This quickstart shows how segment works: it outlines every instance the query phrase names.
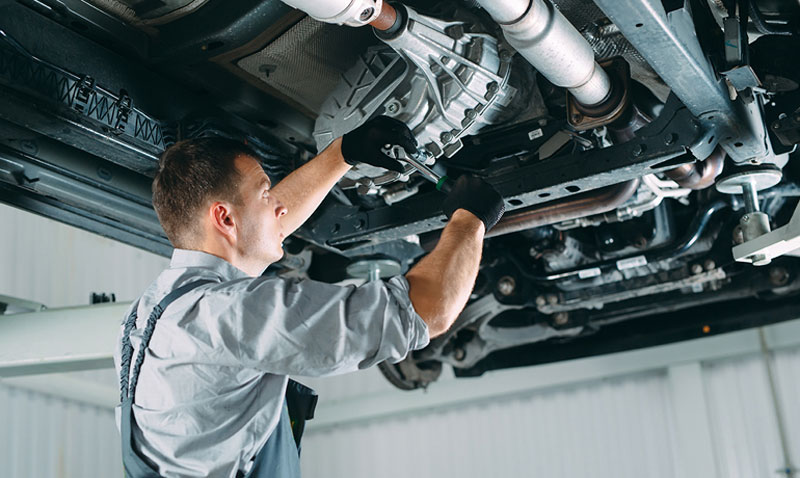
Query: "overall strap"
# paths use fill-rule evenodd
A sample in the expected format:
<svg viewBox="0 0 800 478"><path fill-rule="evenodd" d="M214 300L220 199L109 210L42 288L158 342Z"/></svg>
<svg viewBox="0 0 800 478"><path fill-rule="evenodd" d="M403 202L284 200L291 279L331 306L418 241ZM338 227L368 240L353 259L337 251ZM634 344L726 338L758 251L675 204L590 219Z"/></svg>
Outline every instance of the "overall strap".
<svg viewBox="0 0 800 478"><path fill-rule="evenodd" d="M139 373L144 359L145 351L151 340L156 322L161 316L168 305L183 295L196 288L205 284L216 281L208 279L203 279L186 284L171 292L156 305L148 318L143 334L140 348L131 374L130 372L133 349L130 340L130 334L136 325L138 304L127 319L124 326L122 341L121 366L120 377L121 401L128 399L133 400Z"/></svg>

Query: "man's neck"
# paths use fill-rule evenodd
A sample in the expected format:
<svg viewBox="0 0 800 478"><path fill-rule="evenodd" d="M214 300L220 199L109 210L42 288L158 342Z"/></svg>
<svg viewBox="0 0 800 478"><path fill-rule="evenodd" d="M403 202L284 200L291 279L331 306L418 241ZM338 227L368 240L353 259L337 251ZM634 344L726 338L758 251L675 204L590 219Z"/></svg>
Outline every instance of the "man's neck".
<svg viewBox="0 0 800 478"><path fill-rule="evenodd" d="M236 250L227 243L221 244L215 241L205 241L204 243L193 249L213 255L226 261L249 276L254 277L260 276L264 269L255 266L249 261L244 260Z"/></svg>

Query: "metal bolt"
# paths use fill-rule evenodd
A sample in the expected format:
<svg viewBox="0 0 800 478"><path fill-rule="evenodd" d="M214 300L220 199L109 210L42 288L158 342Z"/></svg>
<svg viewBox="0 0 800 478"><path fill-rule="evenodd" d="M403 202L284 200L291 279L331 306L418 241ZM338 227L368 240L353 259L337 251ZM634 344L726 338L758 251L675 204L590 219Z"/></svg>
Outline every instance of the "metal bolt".
<svg viewBox="0 0 800 478"><path fill-rule="evenodd" d="M716 266L715 262L711 259L707 259L704 263L704 268L708 271L710 271L716 268Z"/></svg>
<svg viewBox="0 0 800 478"><path fill-rule="evenodd" d="M455 359L459 361L463 360L466 356L466 352L461 348L457 348L453 351L453 355Z"/></svg>
<svg viewBox="0 0 800 478"><path fill-rule="evenodd" d="M764 254L758 254L754 255L749 257L749 258L754 266L762 266L767 265L771 263L771 260L767 258Z"/></svg>
<svg viewBox="0 0 800 478"><path fill-rule="evenodd" d="M442 64L446 65L450 62L450 58L446 56L443 56L441 59Z"/></svg>
<svg viewBox="0 0 800 478"><path fill-rule="evenodd" d="M440 138L442 142L446 144L452 142L454 138L453 134L449 132L445 132L443 133L442 133Z"/></svg>
<svg viewBox="0 0 800 478"><path fill-rule="evenodd" d="M370 7L362 11L360 15L360 19L361 21L365 21L369 19L372 15L374 12L374 8Z"/></svg>
<svg viewBox="0 0 800 478"><path fill-rule="evenodd" d="M670 133L664 136L664 144L666 145L670 145L674 143L676 139L676 135L674 133Z"/></svg>
<svg viewBox="0 0 800 478"><path fill-rule="evenodd" d="M551 305L555 305L559 303L559 299L557 295L555 294L547 294L546 297L547 302Z"/></svg>
<svg viewBox="0 0 800 478"><path fill-rule="evenodd" d="M500 55L501 60L506 61L510 60L513 55L513 53L507 50L501 50Z"/></svg>
<svg viewBox="0 0 800 478"><path fill-rule="evenodd" d="M473 120L477 118L477 112L473 109L468 109L465 111L465 115L468 119Z"/></svg>
<svg viewBox="0 0 800 478"><path fill-rule="evenodd" d="M515 291L516 287L516 282L514 278L510 276L504 276L498 281L497 285L497 289L500 294L504 296L508 296L512 295Z"/></svg>
<svg viewBox="0 0 800 478"><path fill-rule="evenodd" d="M694 275L701 274L703 271L703 266L699 264L692 264L690 268L692 274L696 274Z"/></svg>
<svg viewBox="0 0 800 478"><path fill-rule="evenodd" d="M776 130L780 129L780 123L777 121L776 121L772 124L772 128Z"/></svg>
<svg viewBox="0 0 800 478"><path fill-rule="evenodd" d="M393 103L389 103L391 104L386 105L386 111L392 113L396 112L398 109L397 105Z"/></svg>
<svg viewBox="0 0 800 478"><path fill-rule="evenodd" d="M271 73L275 72L277 68L277 65L269 64L261 64L258 69L258 71L265 75L263 76L269 77Z"/></svg>
<svg viewBox="0 0 800 478"><path fill-rule="evenodd" d="M578 124L583 119L583 115L579 113L573 113L571 116L572 123L574 124Z"/></svg>
<svg viewBox="0 0 800 478"><path fill-rule="evenodd" d="M545 297L546 296L540 295L536 297L535 302L538 307L542 307L546 305L547 301Z"/></svg>
<svg viewBox="0 0 800 478"><path fill-rule="evenodd" d="M787 284L790 277L789 272L785 268L781 267L772 267L769 273L770 283L775 286L783 286Z"/></svg>
<svg viewBox="0 0 800 478"><path fill-rule="evenodd" d="M644 145L638 144L633 147L632 152L633 156L637 156L635 157L641 156L644 152Z"/></svg>
<svg viewBox="0 0 800 478"><path fill-rule="evenodd" d="M569 316L567 312L559 312L555 314L554 313L553 318L554 324L560 326L566 325L569 321Z"/></svg>
<svg viewBox="0 0 800 478"><path fill-rule="evenodd" d="M22 140L20 143L22 150L28 153L34 154L38 153L38 146L36 141L32 140Z"/></svg>

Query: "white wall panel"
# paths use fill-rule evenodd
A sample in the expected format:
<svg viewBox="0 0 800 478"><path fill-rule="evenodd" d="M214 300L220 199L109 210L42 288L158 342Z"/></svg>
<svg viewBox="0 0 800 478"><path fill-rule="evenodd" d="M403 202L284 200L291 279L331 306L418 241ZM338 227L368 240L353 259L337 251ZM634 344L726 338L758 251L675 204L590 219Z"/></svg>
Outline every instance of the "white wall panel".
<svg viewBox="0 0 800 478"><path fill-rule="evenodd" d="M333 377L320 378L312 377L295 377L296 380L316 390L326 402L330 402L369 395L384 393L398 392L398 390L385 379L377 367Z"/></svg>
<svg viewBox="0 0 800 478"><path fill-rule="evenodd" d="M787 436L791 462L795 468L800 468L800 349L775 352L774 357L774 364L775 378L784 426Z"/></svg>
<svg viewBox="0 0 800 478"><path fill-rule="evenodd" d="M46 395L13 388L0 386L0 476L7 478L74 478L122 476L119 436L114 425L113 411L50 397Z"/></svg>
<svg viewBox="0 0 800 478"><path fill-rule="evenodd" d="M721 476L728 478L748 478L764 476L774 476L776 470L782 467L782 458L778 431L765 367L761 355L721 361L706 365L704 376L710 407L708 411L714 440L716 458ZM794 404L798 403L795 395Z"/></svg>
<svg viewBox="0 0 800 478"><path fill-rule="evenodd" d="M531 476L654 477L674 477L674 435L667 382L663 373L598 382L515 397L503 397L489 402L374 421L362 425L346 426L314 432L311 428L304 442L303 471L305 477L440 477Z"/></svg>
<svg viewBox="0 0 800 478"><path fill-rule="evenodd" d="M58 307L88 304L90 292L115 293L118 301L129 301L137 297L168 263L168 259L74 228L4 205L0 204L0 264L0 294L41 302L50 307Z"/></svg>

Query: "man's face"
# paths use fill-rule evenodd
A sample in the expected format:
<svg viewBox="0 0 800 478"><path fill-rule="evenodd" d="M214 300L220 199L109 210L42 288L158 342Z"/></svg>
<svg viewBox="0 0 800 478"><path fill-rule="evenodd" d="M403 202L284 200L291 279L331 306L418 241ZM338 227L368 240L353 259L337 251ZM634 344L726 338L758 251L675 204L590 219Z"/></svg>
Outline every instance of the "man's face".
<svg viewBox="0 0 800 478"><path fill-rule="evenodd" d="M280 259L283 255L282 244L284 237L280 219L287 211L278 198L270 193L271 183L258 161L249 156L238 156L235 161L235 165L241 176L240 191L241 206L239 207L237 248L240 256L265 269L270 264Z"/></svg>

